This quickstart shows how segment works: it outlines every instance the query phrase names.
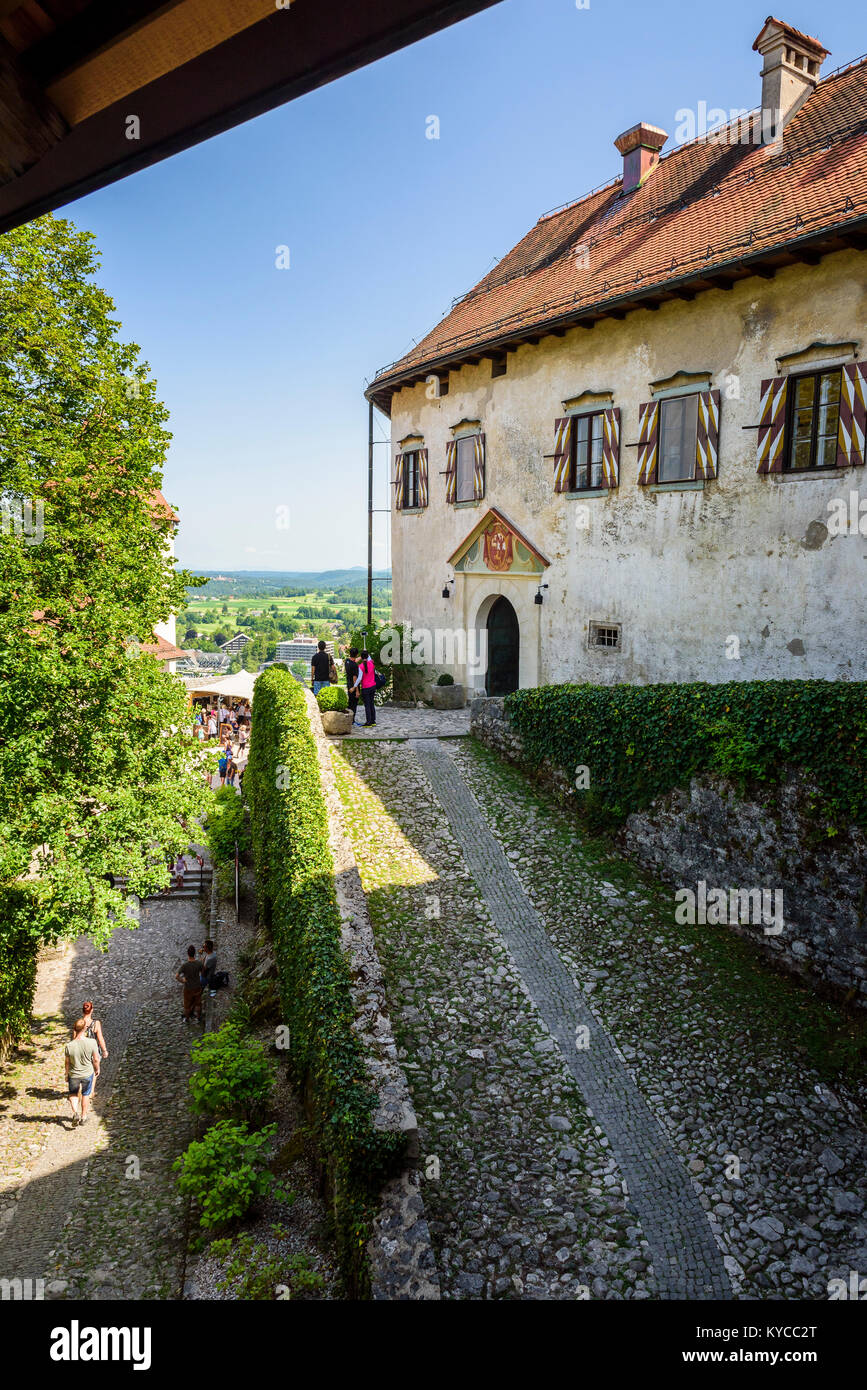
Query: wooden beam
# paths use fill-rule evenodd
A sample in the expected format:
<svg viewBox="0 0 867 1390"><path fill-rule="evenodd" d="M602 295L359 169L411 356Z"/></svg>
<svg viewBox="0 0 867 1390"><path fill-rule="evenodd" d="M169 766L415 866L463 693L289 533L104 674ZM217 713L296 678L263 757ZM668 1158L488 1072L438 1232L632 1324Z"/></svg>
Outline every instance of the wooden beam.
<svg viewBox="0 0 867 1390"><path fill-rule="evenodd" d="M6 40L0 37L0 129L3 134L0 143L0 184L9 182L35 164L67 134L67 125L61 116L22 68L19 60Z"/></svg>
<svg viewBox="0 0 867 1390"><path fill-rule="evenodd" d="M777 267L758 265L746 267L750 273L767 280L775 278L777 271Z"/></svg>
<svg viewBox="0 0 867 1390"><path fill-rule="evenodd" d="M673 297L687 302L691 302L695 300L698 291L678 288L671 291Z"/></svg>
<svg viewBox="0 0 867 1390"><path fill-rule="evenodd" d="M735 278L729 278L722 276L704 275L700 277L713 287L727 292L732 290L735 282Z"/></svg>

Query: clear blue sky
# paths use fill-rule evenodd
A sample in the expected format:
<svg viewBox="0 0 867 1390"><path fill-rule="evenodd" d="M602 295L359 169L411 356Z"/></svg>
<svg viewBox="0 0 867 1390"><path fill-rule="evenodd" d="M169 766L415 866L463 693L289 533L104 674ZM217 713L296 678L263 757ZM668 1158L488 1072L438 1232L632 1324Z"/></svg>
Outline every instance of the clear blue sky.
<svg viewBox="0 0 867 1390"><path fill-rule="evenodd" d="M181 563L201 569L321 569L366 564L367 379L433 327L451 305L549 209L580 195L619 173L614 137L642 118L674 135L678 108L758 106L761 59L750 47L767 14L767 0L687 7L679 0L592 0L585 10L570 0L506 0L485 13L61 210L96 235L103 255L101 282L115 300L125 337L139 343L171 412L174 436L163 489L182 517L177 550ZM826 73L867 49L867 23L850 0L780 2L779 17L820 38L830 53ZM387 505L387 447L380 447L376 505ZM379 517L374 563L388 563L387 518ZM440 117L440 140L425 138L429 115ZM290 249L290 269L275 268L276 247Z"/></svg>

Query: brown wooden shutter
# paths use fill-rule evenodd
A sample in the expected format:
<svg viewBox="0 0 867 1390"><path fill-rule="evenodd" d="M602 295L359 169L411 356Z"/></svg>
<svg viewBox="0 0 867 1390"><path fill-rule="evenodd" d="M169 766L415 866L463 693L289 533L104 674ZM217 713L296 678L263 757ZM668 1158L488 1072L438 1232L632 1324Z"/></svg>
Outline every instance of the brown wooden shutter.
<svg viewBox="0 0 867 1390"><path fill-rule="evenodd" d="M716 478L718 470L718 451L720 396L719 390L708 390L699 393L697 419L696 458L695 479Z"/></svg>
<svg viewBox="0 0 867 1390"><path fill-rule="evenodd" d="M612 408L603 411L603 445L602 468L602 485L608 488L617 488L619 483L620 421L620 408Z"/></svg>
<svg viewBox="0 0 867 1390"><path fill-rule="evenodd" d="M657 482L658 457L659 401L651 401L640 404L639 412L638 484L649 485Z"/></svg>
<svg viewBox="0 0 867 1390"><path fill-rule="evenodd" d="M428 450L424 448L418 450L418 505L421 507L427 507L428 503Z"/></svg>
<svg viewBox="0 0 867 1390"><path fill-rule="evenodd" d="M782 472L784 453L786 413L787 381L785 376L762 380L761 386L760 415L757 443L757 473Z"/></svg>
<svg viewBox="0 0 867 1390"><path fill-rule="evenodd" d="M554 489L556 493L568 492L570 475L573 421L574 417L568 416L555 420L554 482Z"/></svg>
<svg viewBox="0 0 867 1390"><path fill-rule="evenodd" d="M865 466L865 430L867 426L867 363L852 363L843 367L842 376L838 439L837 466Z"/></svg>
<svg viewBox="0 0 867 1390"><path fill-rule="evenodd" d="M395 469L394 484L395 488L394 501L395 509L399 510L403 508L403 489L404 467L404 459L402 453L397 453L395 460Z"/></svg>
<svg viewBox="0 0 867 1390"><path fill-rule="evenodd" d="M484 499L485 491L485 434L480 434L474 437L474 471L473 475L474 487L473 495L475 500Z"/></svg>
<svg viewBox="0 0 867 1390"><path fill-rule="evenodd" d="M447 443L446 450L446 502L454 504L456 497L456 475L457 453L457 440L452 440Z"/></svg>

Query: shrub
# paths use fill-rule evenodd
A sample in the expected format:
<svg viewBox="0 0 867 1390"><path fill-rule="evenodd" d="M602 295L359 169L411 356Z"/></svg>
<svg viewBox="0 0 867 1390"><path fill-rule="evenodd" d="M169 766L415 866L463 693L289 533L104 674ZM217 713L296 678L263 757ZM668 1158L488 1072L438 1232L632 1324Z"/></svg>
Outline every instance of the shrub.
<svg viewBox="0 0 867 1390"><path fill-rule="evenodd" d="M288 1059L295 1078L311 1101L315 1137L333 1180L339 1252L350 1283L357 1290L364 1283L363 1255L373 1204L382 1181L405 1148L402 1136L378 1132L371 1121L375 1098L369 1082L360 1040L355 1030L349 966L341 944L341 921L336 899L333 862L329 848L327 814L319 775L315 740L310 727L304 692L288 673L271 667L257 679L254 700L255 735L244 783L250 807L260 915L271 931L280 985L283 1021L289 1028Z"/></svg>
<svg viewBox="0 0 867 1390"><path fill-rule="evenodd" d="M348 710L348 695L346 689L342 686L329 685L321 689L316 698L320 711L335 711L342 712Z"/></svg>
<svg viewBox="0 0 867 1390"><path fill-rule="evenodd" d="M250 851L250 833L247 825L243 800L233 788L221 787L214 794L207 813L206 830L208 847L215 864L233 859L236 841L242 856Z"/></svg>
<svg viewBox="0 0 867 1390"><path fill-rule="evenodd" d="M211 1127L201 1140L192 1141L173 1167L179 1174L178 1185L182 1193L191 1197L200 1208L200 1226L207 1228L215 1228L244 1216L256 1199L268 1196L277 1180L267 1169L267 1150L278 1127L273 1124L250 1134L245 1123L223 1120Z"/></svg>
<svg viewBox="0 0 867 1390"><path fill-rule="evenodd" d="M32 1003L36 979L39 921L37 900L29 886L16 886L7 890L4 901L0 905L0 1061L7 1049L29 1033Z"/></svg>
<svg viewBox="0 0 867 1390"><path fill-rule="evenodd" d="M245 1119L254 1124L267 1110L275 1086L275 1070L261 1042L244 1034L239 1023L229 1020L214 1032L203 1036L192 1046L192 1058L195 1070L189 1081L193 1107L197 1113Z"/></svg>
<svg viewBox="0 0 867 1390"><path fill-rule="evenodd" d="M454 679L452 675L448 673L442 673L438 678L436 684L439 686L450 686L454 684Z"/></svg>
<svg viewBox="0 0 867 1390"><path fill-rule="evenodd" d="M742 793L750 786L778 782L791 768L806 771L820 788L821 800L817 812L827 834L848 823L867 824L867 682L781 681L639 686L562 685L517 692L505 698L506 711L533 764L547 758L573 782L577 766L589 768L589 789L576 791L576 805L595 829L612 826L674 788L687 786L692 776L715 772L733 779Z"/></svg>

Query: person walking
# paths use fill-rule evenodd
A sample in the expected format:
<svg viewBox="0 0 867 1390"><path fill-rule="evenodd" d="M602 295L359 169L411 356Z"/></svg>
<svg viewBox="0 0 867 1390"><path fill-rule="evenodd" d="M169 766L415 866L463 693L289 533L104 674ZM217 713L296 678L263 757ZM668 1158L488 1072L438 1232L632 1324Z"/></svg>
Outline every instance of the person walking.
<svg viewBox="0 0 867 1390"><path fill-rule="evenodd" d="M367 649L362 651L359 669L359 677L361 694L364 704L366 721L363 727L374 727L376 723L374 696L376 688L376 677L374 664Z"/></svg>
<svg viewBox="0 0 867 1390"><path fill-rule="evenodd" d="M85 1037L96 1042L103 1059L107 1059L109 1055L102 1028L101 1022L93 1016L93 1001L85 1001L82 1006L82 1016L86 1022Z"/></svg>
<svg viewBox="0 0 867 1390"><path fill-rule="evenodd" d="M99 1048L95 1039L85 1037L87 1020L80 1017L74 1024L73 1039L65 1045L65 1075L67 1087L67 1097L72 1113L73 1125L87 1123L89 1101L92 1095L95 1082L100 1073ZM80 1100L76 1110L76 1098Z"/></svg>
<svg viewBox="0 0 867 1390"><path fill-rule="evenodd" d="M203 987L209 990L211 997L215 997L214 977L217 965L217 957L213 941L209 939L205 939L202 950L201 977Z"/></svg>
<svg viewBox="0 0 867 1390"><path fill-rule="evenodd" d="M246 724L242 724L239 730L239 756L243 756L246 749L247 740L248 736L247 731Z"/></svg>
<svg viewBox="0 0 867 1390"><path fill-rule="evenodd" d="M311 674L313 694L317 695L322 688L330 685L330 677L331 659L326 649L326 644L324 640L319 640L318 649L311 660Z"/></svg>
<svg viewBox="0 0 867 1390"><path fill-rule="evenodd" d="M228 763L230 755L230 751L223 745L221 745L221 755L218 764L218 770L221 788L225 785Z"/></svg>
<svg viewBox="0 0 867 1390"><path fill-rule="evenodd" d="M184 879L186 871L186 862L183 855L179 854L174 864L175 886L177 891L182 891L184 887Z"/></svg>
<svg viewBox="0 0 867 1390"><path fill-rule="evenodd" d="M187 951L187 959L181 966L174 978L184 985L182 1020L187 1024L193 1015L198 1021L202 1021L202 1004L203 988L200 965L196 957L196 947L190 944Z"/></svg>
<svg viewBox="0 0 867 1390"><path fill-rule="evenodd" d="M226 774L226 784L231 787L236 788L236 779L238 771L238 767L233 755L230 753L227 761Z"/></svg>
<svg viewBox="0 0 867 1390"><path fill-rule="evenodd" d="M352 714L352 721L355 726L359 697L359 667L357 662L358 652L357 647L351 647L344 661L344 666L348 695L349 708Z"/></svg>
<svg viewBox="0 0 867 1390"><path fill-rule="evenodd" d="M215 718L213 712L208 715L207 734L209 740L217 737L217 727Z"/></svg>

